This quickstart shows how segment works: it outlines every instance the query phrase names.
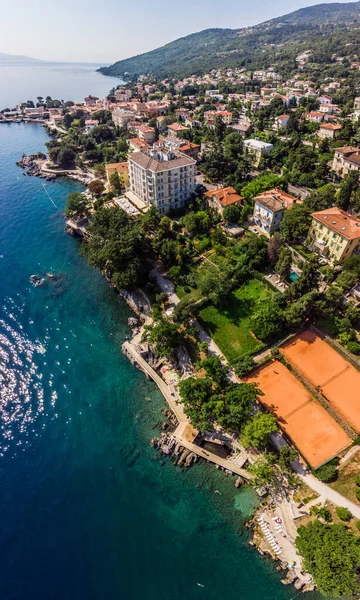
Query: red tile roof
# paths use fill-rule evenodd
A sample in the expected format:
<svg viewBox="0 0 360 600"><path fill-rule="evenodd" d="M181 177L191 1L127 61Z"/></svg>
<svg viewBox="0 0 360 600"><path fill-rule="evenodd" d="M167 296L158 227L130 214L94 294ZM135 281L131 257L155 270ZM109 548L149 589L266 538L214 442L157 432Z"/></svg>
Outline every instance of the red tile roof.
<svg viewBox="0 0 360 600"><path fill-rule="evenodd" d="M254 198L254 202L257 202L268 208L273 211L277 211L291 208L296 202L300 203L300 201L293 196L277 188L275 188L264 192L260 195Z"/></svg>
<svg viewBox="0 0 360 600"><path fill-rule="evenodd" d="M312 217L322 224L344 237L350 240L360 238L360 219L356 218L345 211L337 207L333 207L322 211L312 213Z"/></svg>
<svg viewBox="0 0 360 600"><path fill-rule="evenodd" d="M342 127L340 124L325 123L320 125L320 129L324 129L328 130L337 131L343 128Z"/></svg>
<svg viewBox="0 0 360 600"><path fill-rule="evenodd" d="M212 198L215 196L222 206L225 207L235 203L241 202L243 199L243 197L237 194L236 190L232 187L228 187L226 188L222 188L206 192L205 194L208 198Z"/></svg>

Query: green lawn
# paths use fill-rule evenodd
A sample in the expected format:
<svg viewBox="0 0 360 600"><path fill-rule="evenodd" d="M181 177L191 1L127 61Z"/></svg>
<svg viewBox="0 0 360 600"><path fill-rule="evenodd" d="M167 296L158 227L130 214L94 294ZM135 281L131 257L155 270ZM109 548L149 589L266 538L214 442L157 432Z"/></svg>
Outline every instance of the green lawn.
<svg viewBox="0 0 360 600"><path fill-rule="evenodd" d="M250 319L260 305L265 302L271 297L272 291L263 285L261 281L253 279L234 292L232 294L229 302L225 308L219 309L213 306L206 307L200 311L199 318L205 328L223 352L230 362L234 362L243 356L254 354L263 349L265 345L254 337L250 330Z"/></svg>
<svg viewBox="0 0 360 600"><path fill-rule="evenodd" d="M177 285L175 291L176 294L180 299L181 300L186 297L187 298L195 301L200 299L202 296L200 290L197 288L190 288L187 286L185 286ZM191 289L191 291L186 293L185 288L190 289Z"/></svg>

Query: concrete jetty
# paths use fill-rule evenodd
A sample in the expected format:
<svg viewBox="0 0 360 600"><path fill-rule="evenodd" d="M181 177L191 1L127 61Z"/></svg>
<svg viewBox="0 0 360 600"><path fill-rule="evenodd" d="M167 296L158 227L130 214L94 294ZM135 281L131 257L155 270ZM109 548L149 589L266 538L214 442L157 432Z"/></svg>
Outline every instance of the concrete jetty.
<svg viewBox="0 0 360 600"><path fill-rule="evenodd" d="M123 351L132 363L145 373L147 377L154 381L162 393L170 408L175 415L179 423L172 435L176 441L184 447L198 456L206 460L215 464L225 470L240 476L251 482L253 478L251 474L243 468L234 460L223 458L197 445L194 441L198 435L198 431L190 424L189 420L182 407L171 392L169 387L150 365L146 361L131 342L125 341L122 346Z"/></svg>

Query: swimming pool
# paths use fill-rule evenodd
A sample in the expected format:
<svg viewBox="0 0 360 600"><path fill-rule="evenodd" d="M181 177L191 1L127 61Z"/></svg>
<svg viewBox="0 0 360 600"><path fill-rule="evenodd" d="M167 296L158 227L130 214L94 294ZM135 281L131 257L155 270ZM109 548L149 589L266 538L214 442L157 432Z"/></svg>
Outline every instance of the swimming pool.
<svg viewBox="0 0 360 600"><path fill-rule="evenodd" d="M294 282L295 281L299 278L299 274L295 272L291 272L289 278L290 276L290 280Z"/></svg>

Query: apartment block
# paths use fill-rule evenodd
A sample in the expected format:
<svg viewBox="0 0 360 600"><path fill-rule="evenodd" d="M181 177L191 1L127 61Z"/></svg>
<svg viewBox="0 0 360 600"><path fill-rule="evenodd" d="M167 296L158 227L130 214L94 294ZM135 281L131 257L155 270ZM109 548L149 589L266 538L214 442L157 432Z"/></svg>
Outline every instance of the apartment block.
<svg viewBox="0 0 360 600"><path fill-rule="evenodd" d="M184 206L195 189L195 169L196 161L190 157L176 150L157 148L153 149L149 148L129 155L129 167L130 191L146 204L156 206L161 214L166 214L172 209L180 208Z"/></svg>

